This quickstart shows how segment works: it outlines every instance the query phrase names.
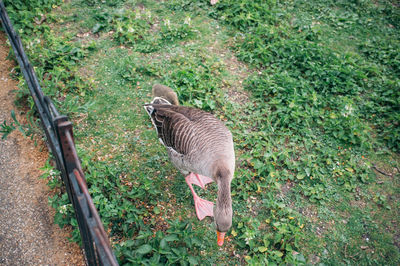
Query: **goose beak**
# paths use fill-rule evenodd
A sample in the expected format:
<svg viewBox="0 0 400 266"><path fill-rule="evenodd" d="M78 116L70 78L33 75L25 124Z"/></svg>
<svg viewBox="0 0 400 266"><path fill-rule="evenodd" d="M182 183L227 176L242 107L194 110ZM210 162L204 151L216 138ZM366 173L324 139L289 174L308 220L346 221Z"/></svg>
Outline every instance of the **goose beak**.
<svg viewBox="0 0 400 266"><path fill-rule="evenodd" d="M222 246L224 242L224 240L225 232L221 232L217 231L217 242L218 246Z"/></svg>

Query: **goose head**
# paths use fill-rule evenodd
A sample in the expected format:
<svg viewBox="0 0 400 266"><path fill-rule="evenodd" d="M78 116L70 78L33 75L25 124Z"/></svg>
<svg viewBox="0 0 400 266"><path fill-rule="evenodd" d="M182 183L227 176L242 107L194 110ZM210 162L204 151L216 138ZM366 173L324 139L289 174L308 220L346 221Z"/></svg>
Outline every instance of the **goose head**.
<svg viewBox="0 0 400 266"><path fill-rule="evenodd" d="M214 214L215 222L217 230L217 245L222 246L224 242L224 238L226 233L231 228L232 224L232 211L231 202L229 207L222 207L218 206L218 201L217 199L217 204L215 208L214 209Z"/></svg>
<svg viewBox="0 0 400 266"><path fill-rule="evenodd" d="M173 89L167 86L159 84L155 84L152 89L152 90L153 97L159 97L164 99L168 101L170 104L175 105L179 105L179 101L176 93Z"/></svg>

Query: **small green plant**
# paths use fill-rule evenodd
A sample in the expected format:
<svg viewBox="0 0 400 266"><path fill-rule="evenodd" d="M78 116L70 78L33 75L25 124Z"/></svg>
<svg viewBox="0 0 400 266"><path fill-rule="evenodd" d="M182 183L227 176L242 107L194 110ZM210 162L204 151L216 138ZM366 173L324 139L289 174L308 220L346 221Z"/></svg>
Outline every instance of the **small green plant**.
<svg viewBox="0 0 400 266"><path fill-rule="evenodd" d="M192 253L190 251L198 247L202 247L199 235L197 237L188 223L182 222L176 220L170 222L170 229L165 233L157 231L155 235L150 231L140 231L135 240L128 240L122 243L117 246L117 252L123 254L126 258L128 262L136 264L172 264L180 262L183 263L188 263L191 265L199 265L199 259L189 253Z"/></svg>
<svg viewBox="0 0 400 266"><path fill-rule="evenodd" d="M222 101L221 92L219 86L221 79L222 65L213 58L209 58L205 55L201 55L193 58L186 58L178 57L175 62L180 66L174 70L165 77L165 83L175 89L181 102L186 102L196 107L208 110L213 110L217 107L218 102Z"/></svg>
<svg viewBox="0 0 400 266"><path fill-rule="evenodd" d="M192 28L191 27L190 17L187 17L183 23L177 24L172 24L170 20L171 19L165 19L162 26L161 27L160 33L161 37L164 41L171 42L183 40L194 37L194 32Z"/></svg>
<svg viewBox="0 0 400 266"><path fill-rule="evenodd" d="M40 169L44 172L43 173L41 176L41 178L47 180L47 182L48 186L52 189L61 188L63 183L62 182L59 170L58 170L50 163L50 159L49 158L46 162L46 164Z"/></svg>
<svg viewBox="0 0 400 266"><path fill-rule="evenodd" d="M8 125L6 119L1 126L0 133L2 133L3 134L2 139L6 139L8 135L14 131L16 129L17 129L26 137L31 137L31 139L33 139L34 133L33 124L33 120L31 120L29 124L24 125L19 122L16 117L15 112L13 109L11 112L11 117L13 121L11 121Z"/></svg>
<svg viewBox="0 0 400 266"><path fill-rule="evenodd" d="M263 0L250 1L242 0L238 1L232 0L217 2L214 10L210 12L211 16L219 19L237 28L242 31L247 31L249 28L258 26L264 24L272 24L277 21L281 15L283 14L276 10L276 1L274 0L263 1Z"/></svg>
<svg viewBox="0 0 400 266"><path fill-rule="evenodd" d="M95 6L101 4L106 5L112 7L118 6L125 2L127 0L86 0L88 1L83 1L87 4L91 6Z"/></svg>
<svg viewBox="0 0 400 266"><path fill-rule="evenodd" d="M131 46L135 51L146 53L151 53L157 51L165 43L173 43L179 41L186 40L194 37L195 31L191 25L190 17L186 17L184 21L180 21L178 22L170 18L166 18L159 22L160 18L155 18L155 15L149 10L135 11L125 10L114 15L113 26L115 30L114 37L116 41L120 44Z"/></svg>
<svg viewBox="0 0 400 266"><path fill-rule="evenodd" d="M50 10L63 2L62 0L41 0L35 1L13 0L5 0L4 3L10 18L16 30L19 34L23 34L32 35L33 33L46 31L48 29L46 25L42 23L44 18L44 14Z"/></svg>
<svg viewBox="0 0 400 266"><path fill-rule="evenodd" d="M119 44L125 44L134 45L138 43L146 40L150 32L151 25L153 20L151 13L144 14L144 13L137 11L136 12L130 11L126 11L120 15L118 13L114 20L114 26L115 30L114 37Z"/></svg>
<svg viewBox="0 0 400 266"><path fill-rule="evenodd" d="M1 126L0 133L4 134L2 135L2 139L6 139L9 134L13 132L16 128L14 123L12 122L9 124L8 125L6 120L4 120L2 125L1 123Z"/></svg>
<svg viewBox="0 0 400 266"><path fill-rule="evenodd" d="M252 218L244 217L238 222L232 233L238 240L238 245L242 247L248 247L249 253L244 257L249 264L282 263L293 263L300 264L305 263L304 257L298 252L301 230L305 225L297 218L298 216L293 210L287 207L284 203L280 203L271 198L267 198L263 200L263 205L259 217ZM261 212L264 219L260 219Z"/></svg>
<svg viewBox="0 0 400 266"><path fill-rule="evenodd" d="M112 16L113 15L106 11L100 11L96 10L96 13L94 17L96 21L96 23L93 27L92 29L92 33L98 33L101 31L107 31L111 29Z"/></svg>

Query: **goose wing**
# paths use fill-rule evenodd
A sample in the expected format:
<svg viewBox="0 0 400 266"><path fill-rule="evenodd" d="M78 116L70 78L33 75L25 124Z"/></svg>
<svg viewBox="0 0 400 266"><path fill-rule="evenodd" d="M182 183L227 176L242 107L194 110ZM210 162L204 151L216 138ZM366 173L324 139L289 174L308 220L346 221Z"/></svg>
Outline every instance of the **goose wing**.
<svg viewBox="0 0 400 266"><path fill-rule="evenodd" d="M196 109L180 106L160 104L147 104L144 106L151 119L157 132L159 138L165 146L173 149L180 154L188 154L190 150L190 141L194 138L196 129L195 122L189 118L200 118L196 114Z"/></svg>

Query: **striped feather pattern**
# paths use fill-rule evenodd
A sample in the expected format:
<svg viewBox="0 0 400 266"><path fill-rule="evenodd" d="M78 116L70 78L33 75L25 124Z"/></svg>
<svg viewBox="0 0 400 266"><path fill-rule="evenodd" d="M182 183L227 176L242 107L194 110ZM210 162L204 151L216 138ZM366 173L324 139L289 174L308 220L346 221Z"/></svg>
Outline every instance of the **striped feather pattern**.
<svg viewBox="0 0 400 266"><path fill-rule="evenodd" d="M158 104L147 104L145 106L155 126L159 137L163 142L165 146L172 148L177 152L181 154L189 154L192 149L198 149L207 144L208 143L213 143L217 141L221 141L221 137L229 137L230 133L226 127L218 120L210 114L201 110L193 108L181 106Z"/></svg>

